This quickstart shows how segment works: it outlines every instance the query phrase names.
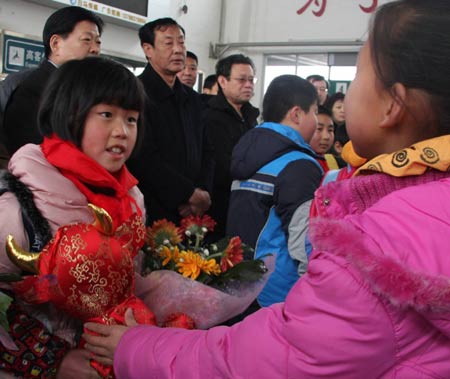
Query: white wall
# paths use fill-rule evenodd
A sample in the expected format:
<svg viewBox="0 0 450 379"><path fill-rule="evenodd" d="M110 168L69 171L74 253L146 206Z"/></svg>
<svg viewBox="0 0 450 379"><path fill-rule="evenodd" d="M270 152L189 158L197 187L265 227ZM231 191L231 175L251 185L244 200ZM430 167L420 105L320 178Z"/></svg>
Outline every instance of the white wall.
<svg viewBox="0 0 450 379"><path fill-rule="evenodd" d="M215 65L216 59L209 58L209 46L211 42L215 43L219 40L220 26L221 0L172 0L171 16L186 30L186 43L187 49L195 53L199 59L199 68L207 75L211 74L215 72ZM188 6L188 12L184 14L178 10L185 4Z"/></svg>
<svg viewBox="0 0 450 379"><path fill-rule="evenodd" d="M370 14L363 12L358 5L368 6L372 4L374 0L341 0L319 1L319 3L326 3L325 11L321 17L317 17L312 13L319 10L320 6L316 6L313 1L308 9L299 16L296 11L309 2L306 0L226 0L226 29L224 35L224 42L240 42L313 40L364 39ZM390 0L377 0L378 6Z"/></svg>
<svg viewBox="0 0 450 379"><path fill-rule="evenodd" d="M319 1L319 6L315 5L313 1L303 14L299 15L297 11L309 2L305 0L225 0L225 26L221 43L230 45L229 49L218 49L219 55L226 55L237 52L241 52L252 57L257 67L257 76L261 78L263 74L264 54L279 53L346 52L359 51L359 44L354 42L367 39L366 33L371 15L362 11L358 5L369 7L375 0L341 0ZM261 103L263 81L259 80L255 88L255 96L252 102L257 106ZM323 3L327 3L322 17L315 16L312 11L317 12ZM391 0L378 0L378 5L383 4ZM253 44L253 47L238 45L243 43ZM332 41L336 42L335 46L327 46ZM304 46L306 41L314 46Z"/></svg>

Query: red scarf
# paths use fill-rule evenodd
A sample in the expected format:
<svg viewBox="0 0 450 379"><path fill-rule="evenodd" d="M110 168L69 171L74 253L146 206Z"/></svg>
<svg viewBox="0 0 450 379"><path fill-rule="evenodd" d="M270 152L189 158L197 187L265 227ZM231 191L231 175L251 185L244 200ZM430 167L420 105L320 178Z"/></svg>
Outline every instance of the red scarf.
<svg viewBox="0 0 450 379"><path fill-rule="evenodd" d="M86 197L89 203L93 204L106 210L112 218L114 225L114 230L128 219L133 213L137 212L141 215L141 211L137 205L135 200L128 193L131 188L137 185L138 181L132 176L124 165L114 176L94 160L82 152L72 143L61 139L55 135L51 137L45 137L41 147L46 159L62 173L67 178L72 181L75 185ZM133 204L137 210L133 210Z"/></svg>

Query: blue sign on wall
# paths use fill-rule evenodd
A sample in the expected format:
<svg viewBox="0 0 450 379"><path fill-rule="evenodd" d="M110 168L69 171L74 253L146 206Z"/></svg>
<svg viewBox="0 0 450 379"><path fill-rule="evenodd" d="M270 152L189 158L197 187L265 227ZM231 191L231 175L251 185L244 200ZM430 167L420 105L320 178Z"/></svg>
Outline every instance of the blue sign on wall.
<svg viewBox="0 0 450 379"><path fill-rule="evenodd" d="M44 58L45 57L43 44L37 41L8 34L3 34L3 68L2 73L10 73L20 71L26 68L30 68L37 67Z"/></svg>

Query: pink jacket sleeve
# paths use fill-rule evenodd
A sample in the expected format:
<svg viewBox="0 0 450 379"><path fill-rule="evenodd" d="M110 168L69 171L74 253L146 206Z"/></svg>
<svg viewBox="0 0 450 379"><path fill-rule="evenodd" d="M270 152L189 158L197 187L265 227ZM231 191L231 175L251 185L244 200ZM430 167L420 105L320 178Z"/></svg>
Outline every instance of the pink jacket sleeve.
<svg viewBox="0 0 450 379"><path fill-rule="evenodd" d="M219 326L206 331L191 331L141 326L131 329L122 337L114 358L114 368L118 378L181 378L185 379L204 378L334 378L378 378L389 368L395 355L395 345L391 322L383 305L361 281L357 274L351 271L343 260L325 253L316 255L309 265L308 272L292 289L285 302L261 310L232 327Z"/></svg>

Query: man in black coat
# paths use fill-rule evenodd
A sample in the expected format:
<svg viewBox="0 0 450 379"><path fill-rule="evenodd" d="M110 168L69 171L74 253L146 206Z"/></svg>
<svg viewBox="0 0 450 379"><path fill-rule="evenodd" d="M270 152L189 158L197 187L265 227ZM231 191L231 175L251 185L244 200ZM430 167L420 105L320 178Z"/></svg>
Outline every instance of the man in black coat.
<svg viewBox="0 0 450 379"><path fill-rule="evenodd" d="M6 144L8 151L11 155L19 148L28 143L42 143L42 138L37 125L37 115L40 99L46 85L53 72L62 64L71 59L82 59L89 55L98 55L100 51L100 38L104 22L95 13L80 7L65 7L54 12L47 20L43 30L43 41L45 52L45 58L39 67L30 72L10 95L6 105L3 123L4 132L6 137Z"/></svg>
<svg viewBox="0 0 450 379"><path fill-rule="evenodd" d="M256 126L259 110L251 105L249 101L253 96L255 80L254 72L255 68L251 59L241 54L235 54L219 60L216 65L216 72L219 89L218 94L209 101L203 115L205 124L214 149L215 169L210 215L216 220L217 224L214 234L210 239L216 239L224 236L232 179L230 173L231 156L234 147L244 133Z"/></svg>
<svg viewBox="0 0 450 379"><path fill-rule="evenodd" d="M163 218L176 222L181 218L192 214L201 215L209 209L211 202L209 192L212 184L213 162L211 147L207 140L206 131L201 120L202 101L195 91L181 83L176 75L185 66L186 50L184 43L185 32L172 18L163 18L148 23L140 28L139 35L143 50L148 60L148 64L140 77L149 100L144 115L145 135L139 150L127 163L128 168L139 181L139 187L144 195L148 218L147 223Z"/></svg>

